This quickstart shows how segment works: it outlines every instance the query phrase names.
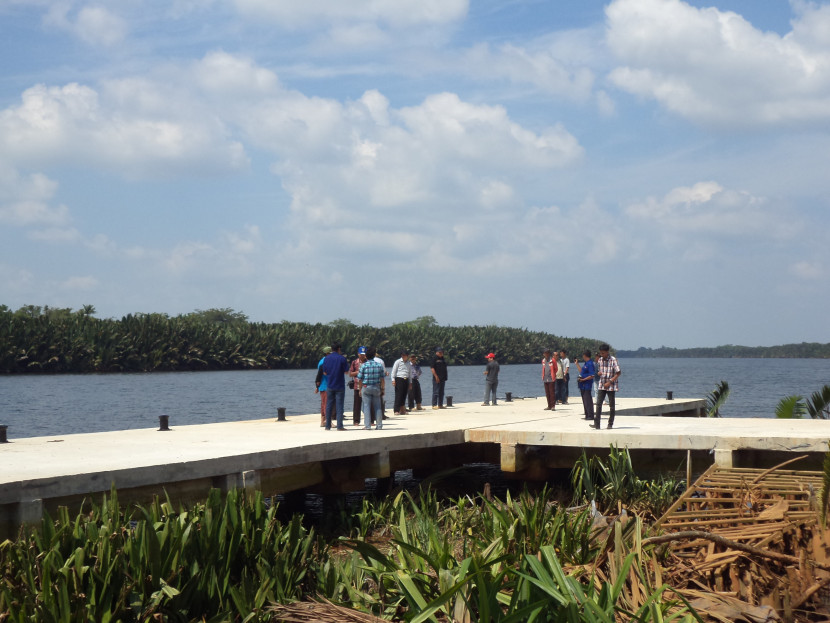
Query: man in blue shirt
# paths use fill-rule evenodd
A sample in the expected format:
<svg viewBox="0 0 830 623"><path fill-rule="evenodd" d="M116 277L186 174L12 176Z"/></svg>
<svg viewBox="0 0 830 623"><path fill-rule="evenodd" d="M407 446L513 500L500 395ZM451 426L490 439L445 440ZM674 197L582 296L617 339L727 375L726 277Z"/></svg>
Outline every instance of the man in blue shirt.
<svg viewBox="0 0 830 623"><path fill-rule="evenodd" d="M348 363L346 359L341 353L341 345L335 342L332 346L332 352L324 358L322 369L326 377L327 387L326 423L325 430L331 430L332 419L336 411L336 422L337 430L345 431L343 419L344 409L345 383L344 376L348 371Z"/></svg>
<svg viewBox="0 0 830 623"><path fill-rule="evenodd" d="M583 358L584 364L580 367L578 362L574 361L579 371L578 380L578 387L580 391L583 403L584 411L584 419L589 420L594 420L594 407L592 399L592 388L596 372L596 367L594 362L591 357L591 352L587 349L583 354Z"/></svg>
<svg viewBox="0 0 830 623"><path fill-rule="evenodd" d="M317 377L315 382L316 386L315 393L319 393L321 400L321 427L325 426L327 397L326 390L327 389L326 378L322 373L322 366L326 356L331 352L331 348L327 345L323 350L323 356L318 363L317 367L318 371Z"/></svg>

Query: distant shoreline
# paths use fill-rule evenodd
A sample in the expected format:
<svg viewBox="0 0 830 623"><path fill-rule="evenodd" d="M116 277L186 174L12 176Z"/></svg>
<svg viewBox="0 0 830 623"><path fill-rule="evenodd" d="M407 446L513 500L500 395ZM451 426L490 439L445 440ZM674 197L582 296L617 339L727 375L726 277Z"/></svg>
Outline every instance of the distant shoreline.
<svg viewBox="0 0 830 623"><path fill-rule="evenodd" d="M616 356L626 358L711 358L762 359L830 359L830 344L801 342L803 343L753 347L734 345L725 345L714 347L701 347L680 349L668 347L652 348L641 347L636 350L618 350Z"/></svg>

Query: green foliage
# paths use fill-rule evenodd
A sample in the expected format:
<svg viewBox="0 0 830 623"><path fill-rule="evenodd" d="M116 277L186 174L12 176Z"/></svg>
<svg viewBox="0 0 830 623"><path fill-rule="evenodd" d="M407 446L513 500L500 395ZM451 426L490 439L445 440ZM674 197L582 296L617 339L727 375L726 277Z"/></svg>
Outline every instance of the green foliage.
<svg viewBox="0 0 830 623"><path fill-rule="evenodd" d="M571 482L574 494L574 504L581 504L595 502L600 510L609 511L615 510L620 505L656 516L661 515L673 502L682 491L684 486L682 481L675 478L662 475L657 480L645 480L636 475L628 449L620 449L612 445L607 460L597 456L588 457L585 451L577 461L571 473Z"/></svg>
<svg viewBox="0 0 830 623"><path fill-rule="evenodd" d="M707 417L720 417L719 411L728 398L730 393L730 389L728 383L722 379L713 391L706 397Z"/></svg>
<svg viewBox="0 0 830 623"><path fill-rule="evenodd" d="M830 419L830 385L825 385L818 391L813 393L807 402L806 407L807 411L813 419Z"/></svg>
<svg viewBox="0 0 830 623"><path fill-rule="evenodd" d="M213 490L205 503L177 510L168 499L128 511L120 508L115 491L103 503L72 518L64 507L55 519L45 516L39 528L23 532L17 540L0 543L0 620L16 623L29 622L122 621L241 622L269 620L267 605L315 597L325 599L388 619L416 622L449 620L510 623L545 621L688 620L689 612L667 594L666 587L648 571L648 556L640 546L642 527L639 520L615 524L612 530L596 531L589 511L570 511L558 503L547 488L536 494L507 495L505 501L466 497L444 501L429 489L415 495L407 492L379 501L365 500L339 548L328 548L295 516L285 524L277 519L276 508L267 506L260 493L250 497L233 490L224 498Z"/></svg>
<svg viewBox="0 0 830 623"><path fill-rule="evenodd" d="M778 403L775 410L775 418L784 419L801 419L807 412L807 407L803 397L798 395L793 395L782 398Z"/></svg>
<svg viewBox="0 0 830 623"><path fill-rule="evenodd" d="M32 530L17 540L0 544L0 613L8 613L8 621L137 621L268 620L263 611L266 603L298 600L312 590L318 564L327 551L317 543L313 532L303 527L298 515L285 525L276 519L276 507L267 508L261 494L251 497L232 490L224 500L215 489L204 504L176 510L168 500L128 512L119 507L115 492L101 505L72 519L64 507L55 520L45 515L39 530Z"/></svg>
<svg viewBox="0 0 830 623"><path fill-rule="evenodd" d="M94 318L94 306L88 305L78 311L27 306L13 312L7 307L0 307L0 373L73 373L305 368L315 368L323 347L339 341L346 355L354 355L359 345L373 345L383 354L397 353L404 348L424 359L431 357L436 345L443 346L449 364L483 364L488 351L496 352L501 364L537 362L544 348L554 345L576 352L589 348L596 350L597 341L585 338L562 338L546 333L502 327L441 327L430 315L382 329L357 325L346 319L339 319L325 325L283 321L277 324L249 323L245 314L228 308L203 310L174 317L163 314L130 314L118 320Z"/></svg>

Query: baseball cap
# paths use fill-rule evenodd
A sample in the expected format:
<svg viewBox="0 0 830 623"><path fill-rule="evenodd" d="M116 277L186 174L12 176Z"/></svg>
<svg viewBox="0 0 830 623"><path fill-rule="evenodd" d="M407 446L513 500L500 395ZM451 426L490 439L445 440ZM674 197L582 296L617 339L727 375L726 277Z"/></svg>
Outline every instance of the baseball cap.
<svg viewBox="0 0 830 623"><path fill-rule="evenodd" d="M364 346L360 346L357 352L359 355L364 354L365 356L366 352L366 347Z"/></svg>
<svg viewBox="0 0 830 623"><path fill-rule="evenodd" d="M495 358L494 352L493 354L492 352L488 354L487 353L486 358Z"/></svg>

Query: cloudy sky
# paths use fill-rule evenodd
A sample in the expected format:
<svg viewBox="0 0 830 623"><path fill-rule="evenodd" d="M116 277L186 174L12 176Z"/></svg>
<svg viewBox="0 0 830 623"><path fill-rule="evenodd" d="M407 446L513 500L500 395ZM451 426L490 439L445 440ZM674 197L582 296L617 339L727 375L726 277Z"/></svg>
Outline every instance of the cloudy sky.
<svg viewBox="0 0 830 623"><path fill-rule="evenodd" d="M431 314L442 324L495 324L605 339L618 348L830 341L826 312L830 304L830 2L630 0L563 2L517 0L0 0L0 304L96 307L99 318L138 312L182 313L229 306L259 322L349 320L383 326Z"/></svg>

